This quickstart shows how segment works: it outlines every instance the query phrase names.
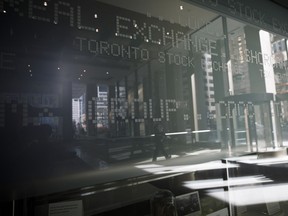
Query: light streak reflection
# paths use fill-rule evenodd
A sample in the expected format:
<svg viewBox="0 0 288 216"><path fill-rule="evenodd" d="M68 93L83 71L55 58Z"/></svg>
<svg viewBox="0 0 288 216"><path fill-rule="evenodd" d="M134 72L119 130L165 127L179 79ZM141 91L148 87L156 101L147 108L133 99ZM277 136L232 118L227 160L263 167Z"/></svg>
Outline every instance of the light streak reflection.
<svg viewBox="0 0 288 216"><path fill-rule="evenodd" d="M267 203L279 202L288 200L288 184L271 184L267 185L259 185L240 187L236 187L232 188L228 191L212 190L208 191L208 195L218 199L226 202L230 202L232 205L239 206L244 206L260 204Z"/></svg>
<svg viewBox="0 0 288 216"><path fill-rule="evenodd" d="M254 158L248 158L244 160L239 159L238 162L244 163L246 164L250 164L262 166L269 166L273 165L282 164L288 163L288 156L275 157L271 158L262 158L260 159L254 156ZM228 159L230 158L226 159L229 160L233 161L233 159Z"/></svg>
<svg viewBox="0 0 288 216"><path fill-rule="evenodd" d="M222 163L220 162L222 161L214 161L205 163L191 165L171 166L157 165L151 166L151 164L149 165L139 165L135 166L136 168L141 169L149 173L152 173L156 175L159 174L163 174L180 173L184 173L191 172L208 170L225 169L227 168L227 165ZM234 164L230 164L229 163L228 168L235 168L239 166L235 164Z"/></svg>
<svg viewBox="0 0 288 216"><path fill-rule="evenodd" d="M221 187L225 187L229 185L230 187L232 186L236 186L252 184L257 184L264 183L273 182L272 180L265 177L266 176L258 175L254 175L256 176L251 176L239 177L229 178L228 182L226 179L226 181L220 178L219 179L199 180L189 181L183 182L184 186L191 189L195 190L196 189L204 189Z"/></svg>

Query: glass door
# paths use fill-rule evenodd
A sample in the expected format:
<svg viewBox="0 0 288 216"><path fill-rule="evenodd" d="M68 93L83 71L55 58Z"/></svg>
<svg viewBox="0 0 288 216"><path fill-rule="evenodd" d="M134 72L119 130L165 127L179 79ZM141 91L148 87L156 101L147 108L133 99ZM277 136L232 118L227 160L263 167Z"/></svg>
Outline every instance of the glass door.
<svg viewBox="0 0 288 216"><path fill-rule="evenodd" d="M256 134L255 135L256 150L259 151L265 151L270 149L274 147L275 146L274 142L275 142L273 135L272 119L271 112L271 108L270 104L266 102L267 103L262 103L256 104L254 105L255 121Z"/></svg>
<svg viewBox="0 0 288 216"><path fill-rule="evenodd" d="M281 147L287 147L288 145L288 116L287 112L288 108L288 96L287 94L283 94L281 95L277 95L277 101L276 106L277 114L279 118L279 129L281 137L279 140L281 140Z"/></svg>
<svg viewBox="0 0 288 216"><path fill-rule="evenodd" d="M275 136L279 123L279 118L277 113L277 109L274 109L274 102L271 100L259 100L259 96L253 97L250 95L241 95L241 97L237 96L229 96L227 100L219 102L221 117L225 122L226 126L225 137L222 136L222 140L226 141L226 143L228 150L245 152L266 151L282 145L281 139L279 136Z"/></svg>

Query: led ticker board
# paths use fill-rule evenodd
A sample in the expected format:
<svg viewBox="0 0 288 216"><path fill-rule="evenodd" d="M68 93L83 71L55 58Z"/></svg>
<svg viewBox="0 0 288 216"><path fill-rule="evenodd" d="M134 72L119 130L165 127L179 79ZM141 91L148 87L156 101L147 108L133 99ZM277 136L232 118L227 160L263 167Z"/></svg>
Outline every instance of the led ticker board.
<svg viewBox="0 0 288 216"><path fill-rule="evenodd" d="M220 29L211 29L207 28L213 21L212 17L206 20L201 17L189 17L180 21L164 19L160 16L152 16L146 12L141 13L92 0L79 1L67 0L63 1L55 0L44 1L34 0L0 0L1 31L0 50L0 69L13 70L13 59L16 54L27 55L27 51L33 51L36 57L45 50L46 54L51 51L51 55L59 54L71 61L75 55L103 57L112 61L113 59L140 62L156 61L161 64L183 67L190 69L195 68L198 63L194 53L209 53L212 57L212 67L214 71L227 71L229 65L220 61L222 54L219 45L220 38L227 38ZM271 29L275 32L280 31L285 34L287 24L275 14L266 12L267 8L255 9L253 0L249 2L231 1L196 1L191 1L202 6L210 7L222 14L226 11L227 16L235 16L251 22L265 28ZM272 55L247 48L244 53L244 60L248 63L261 65L266 64L273 65ZM199 31L208 36L200 36L194 33ZM265 76L270 74L266 71L260 71ZM276 8L282 15L283 9Z"/></svg>
<svg viewBox="0 0 288 216"><path fill-rule="evenodd" d="M187 0L199 6L212 9L212 10L241 21L247 23L258 26L262 29L265 29L282 35L286 37L288 36L288 24L286 16L287 12L287 9L276 4L271 1L261 1L261 7L259 7L259 1L241 0Z"/></svg>
<svg viewBox="0 0 288 216"><path fill-rule="evenodd" d="M10 23L3 26L5 34L1 36L2 41L10 41L16 50L25 49L19 45L15 45L20 41L25 41L26 46L31 44L31 50L36 47L39 49L43 48L57 52L66 52L68 56L72 54L95 55L110 58L119 58L131 61L150 61L156 59L158 63L175 65L190 68L195 66L194 58L191 53L204 51L209 53L213 56L218 56L217 45L217 40L192 36L192 33L203 27L198 26L194 23L189 25L188 23L183 24L172 21L165 20L161 17L153 17L148 14L143 14L91 0L84 1L61 1L57 0L43 1L35 1L29 0L15 1L1 0L0 4L1 18L4 23ZM11 30L12 32L14 41L11 41ZM218 33L208 32L216 35ZM203 24L208 25L209 21ZM1 44L5 47L8 44Z"/></svg>

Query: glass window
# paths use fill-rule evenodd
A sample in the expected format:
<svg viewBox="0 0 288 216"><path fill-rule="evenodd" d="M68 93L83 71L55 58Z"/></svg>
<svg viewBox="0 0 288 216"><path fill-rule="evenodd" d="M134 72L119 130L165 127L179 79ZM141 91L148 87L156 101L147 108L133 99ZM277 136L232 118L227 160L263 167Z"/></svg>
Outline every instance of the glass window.
<svg viewBox="0 0 288 216"><path fill-rule="evenodd" d="M7 171L7 176L15 181L29 182L35 173L36 178L54 178L98 172L112 168L119 164L142 171L138 164L159 166L155 163L182 159L188 156L205 152L224 151L231 153L263 151L288 146L288 135L286 131L288 124L288 100L287 39L278 32L272 32L257 25L259 10L247 6L241 22L238 15L226 16L218 10L218 1L177 1L167 0L132 1L128 0L42 1L21 0L23 1L0 1L1 32L0 37L0 129L3 140L3 160L8 161L13 172ZM82 178L76 184L77 189L88 185L87 178ZM236 9L235 1L229 1L229 11ZM165 140L164 147L159 151L159 140ZM216 10L200 7L205 2ZM23 167L19 168L15 159L19 157ZM74 188L63 186L57 190L62 191ZM124 172L122 178L126 179L133 176ZM274 27L279 26L275 17ZM117 181L111 177L107 181Z"/></svg>

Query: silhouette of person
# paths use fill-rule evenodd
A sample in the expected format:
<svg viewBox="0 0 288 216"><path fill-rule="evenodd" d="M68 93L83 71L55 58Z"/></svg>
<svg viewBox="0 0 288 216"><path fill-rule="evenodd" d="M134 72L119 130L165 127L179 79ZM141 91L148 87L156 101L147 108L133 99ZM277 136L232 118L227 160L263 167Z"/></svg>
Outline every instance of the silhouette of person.
<svg viewBox="0 0 288 216"><path fill-rule="evenodd" d="M164 155L166 159L170 159L171 157L166 151L164 146L166 138L164 128L161 124L160 124L156 126L155 131L155 135L154 139L155 149L153 154L153 158L152 161L156 161L158 156L159 156L159 153L163 153L161 154Z"/></svg>

